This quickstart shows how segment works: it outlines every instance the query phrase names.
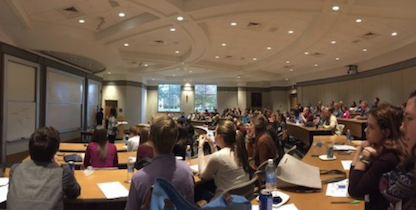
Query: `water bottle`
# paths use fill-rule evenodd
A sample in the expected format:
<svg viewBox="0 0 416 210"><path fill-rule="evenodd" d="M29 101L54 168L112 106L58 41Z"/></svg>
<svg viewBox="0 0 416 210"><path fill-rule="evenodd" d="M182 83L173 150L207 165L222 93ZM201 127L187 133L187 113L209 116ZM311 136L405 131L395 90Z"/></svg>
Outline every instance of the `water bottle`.
<svg viewBox="0 0 416 210"><path fill-rule="evenodd" d="M135 160L134 162L134 157L130 157L128 158L127 169L127 182L131 182L132 176L133 178L134 170L134 166Z"/></svg>
<svg viewBox="0 0 416 210"><path fill-rule="evenodd" d="M191 146L189 145L187 145L186 150L186 160L189 164L191 159L192 153Z"/></svg>
<svg viewBox="0 0 416 210"><path fill-rule="evenodd" d="M351 140L352 142L353 138L351 134L350 129L347 129L346 136L347 140L349 145L351 145Z"/></svg>
<svg viewBox="0 0 416 210"><path fill-rule="evenodd" d="M71 171L74 172L74 161L69 161L68 165Z"/></svg>
<svg viewBox="0 0 416 210"><path fill-rule="evenodd" d="M270 191L272 191L276 189L276 167L274 165L273 159L268 159L268 163L265 170L266 174L266 189Z"/></svg>

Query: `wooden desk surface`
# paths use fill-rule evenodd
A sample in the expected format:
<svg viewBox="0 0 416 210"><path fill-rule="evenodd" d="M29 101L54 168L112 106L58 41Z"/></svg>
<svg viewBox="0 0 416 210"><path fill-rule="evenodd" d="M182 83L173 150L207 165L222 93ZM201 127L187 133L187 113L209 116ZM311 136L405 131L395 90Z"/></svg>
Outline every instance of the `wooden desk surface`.
<svg viewBox="0 0 416 210"><path fill-rule="evenodd" d="M364 210L364 202L360 200L359 204L331 204L332 201L351 201L355 199L349 198L345 198L327 197L325 194L327 185L323 184L321 192L313 193L298 193L281 190L279 190L291 196L287 204L294 203L299 210L306 210L310 209L325 210L339 209L346 210ZM327 147L326 145L330 143L341 142L346 143L347 141L345 136L314 136L314 145L319 141L325 144L320 148L315 147L317 146L312 146L302 160L304 162L318 167L322 170L329 170L336 169L343 170L341 160L352 160L355 153L348 155L340 155L336 152L333 154L338 158L333 161L323 161L316 157L312 157L311 155L317 155L326 154ZM329 178L333 178L329 175L322 175L320 179L324 180ZM258 205L258 202L255 198L252 202L252 204ZM348 176L348 170L347 173Z"/></svg>
<svg viewBox="0 0 416 210"><path fill-rule="evenodd" d="M337 118L337 120L339 124L343 124L345 125L345 129L344 130L350 129L351 135L358 138L363 139L365 138L365 134L364 130L367 124L367 120L361 120L342 118Z"/></svg>
<svg viewBox="0 0 416 210"><path fill-rule="evenodd" d="M76 154L82 157L83 161L81 162L74 162L75 165L82 165L84 160L84 157L85 153L76 152L78 153L70 152L58 152L56 157L58 161L59 164L66 164L68 163L64 161L64 156L67 155ZM128 157L136 157L137 152L135 151L133 152L122 152L118 153L118 161L119 165L126 165L128 161ZM23 160L30 160L30 155Z"/></svg>
<svg viewBox="0 0 416 210"><path fill-rule="evenodd" d="M84 143L60 143L59 151L64 152L85 152L86 148L88 144ZM127 146L123 143L115 143L115 145L117 149L118 152L123 152L127 151Z"/></svg>

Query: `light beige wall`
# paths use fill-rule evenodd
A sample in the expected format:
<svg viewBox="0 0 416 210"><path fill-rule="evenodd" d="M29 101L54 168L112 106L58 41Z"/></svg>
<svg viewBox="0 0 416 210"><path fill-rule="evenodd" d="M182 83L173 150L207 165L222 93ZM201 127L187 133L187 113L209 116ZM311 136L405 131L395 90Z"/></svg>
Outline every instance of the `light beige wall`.
<svg viewBox="0 0 416 210"><path fill-rule="evenodd" d="M272 106L271 107L273 111L280 110L281 112L289 110L288 108L289 100L289 94L287 91L273 90L274 91L270 91L270 98Z"/></svg>
<svg viewBox="0 0 416 210"><path fill-rule="evenodd" d="M381 102L387 102L396 105L400 105L407 100L409 93L416 88L416 67L413 67L396 71L373 76L340 82L315 85L310 86L298 87L298 101L304 105L310 102L315 106L320 101L322 101L324 105L328 105L331 100L338 101L342 100L345 104L350 105L351 101L356 101L357 103L360 99L368 101L370 105L375 97L379 97Z"/></svg>

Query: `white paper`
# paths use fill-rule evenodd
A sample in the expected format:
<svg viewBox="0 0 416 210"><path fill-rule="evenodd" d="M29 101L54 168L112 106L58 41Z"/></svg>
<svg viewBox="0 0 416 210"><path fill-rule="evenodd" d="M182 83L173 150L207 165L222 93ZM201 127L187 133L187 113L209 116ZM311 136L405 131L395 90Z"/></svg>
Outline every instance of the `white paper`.
<svg viewBox="0 0 416 210"><path fill-rule="evenodd" d="M338 182L330 183L327 185L326 196L333 197L349 197L348 190L348 186L349 182L348 179L346 179Z"/></svg>
<svg viewBox="0 0 416 210"><path fill-rule="evenodd" d="M7 177L0 177L0 186L3 186L8 184L9 182L9 178Z"/></svg>
<svg viewBox="0 0 416 210"><path fill-rule="evenodd" d="M198 172L199 168L198 169L198 165L191 165L190 167L192 171L194 171Z"/></svg>
<svg viewBox="0 0 416 210"><path fill-rule="evenodd" d="M298 208L293 204L287 204L282 206L275 208L277 207L273 207L273 210L298 210ZM259 210L259 205L252 205L252 210Z"/></svg>
<svg viewBox="0 0 416 210"><path fill-rule="evenodd" d="M341 160L342 167L343 165L344 170L350 170L351 164L352 164L352 160L343 160L342 162Z"/></svg>
<svg viewBox="0 0 416 210"><path fill-rule="evenodd" d="M5 186L0 187L0 203L1 203L7 200L8 189L8 185L3 185Z"/></svg>
<svg viewBox="0 0 416 210"><path fill-rule="evenodd" d="M113 199L118 198L127 197L129 192L120 182L116 181L117 182L98 183L98 186L102 192L103 192L107 199Z"/></svg>
<svg viewBox="0 0 416 210"><path fill-rule="evenodd" d="M349 145L334 145L333 148L335 150L357 150L356 147Z"/></svg>

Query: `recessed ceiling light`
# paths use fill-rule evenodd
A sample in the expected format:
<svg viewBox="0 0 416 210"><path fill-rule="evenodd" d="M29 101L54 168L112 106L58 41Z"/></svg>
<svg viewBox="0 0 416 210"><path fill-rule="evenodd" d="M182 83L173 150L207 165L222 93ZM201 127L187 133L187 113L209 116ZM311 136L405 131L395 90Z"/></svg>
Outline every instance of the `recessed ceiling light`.
<svg viewBox="0 0 416 210"><path fill-rule="evenodd" d="M393 36L397 36L399 34L396 32L392 32L391 36L392 35Z"/></svg>
<svg viewBox="0 0 416 210"><path fill-rule="evenodd" d="M258 58L253 58L254 61L258 60L256 59Z"/></svg>
<svg viewBox="0 0 416 210"><path fill-rule="evenodd" d="M189 73L193 73L192 69L191 71L190 69Z"/></svg>
<svg viewBox="0 0 416 210"><path fill-rule="evenodd" d="M121 17L125 17L125 13L119 13L118 16Z"/></svg>
<svg viewBox="0 0 416 210"><path fill-rule="evenodd" d="M225 43L220 44L224 47L228 44Z"/></svg>
<svg viewBox="0 0 416 210"><path fill-rule="evenodd" d="M236 77L239 79L242 77L239 75Z"/></svg>
<svg viewBox="0 0 416 210"><path fill-rule="evenodd" d="M175 32L177 30L174 28L170 28L171 33L172 32Z"/></svg>
<svg viewBox="0 0 416 210"><path fill-rule="evenodd" d="M269 50L273 49L270 47L265 48L268 50Z"/></svg>
<svg viewBox="0 0 416 210"><path fill-rule="evenodd" d="M156 79L152 78L152 82L153 81Z"/></svg>
<svg viewBox="0 0 416 210"><path fill-rule="evenodd" d="M124 43L124 46L127 47L129 46L129 43Z"/></svg>
<svg viewBox="0 0 416 210"><path fill-rule="evenodd" d="M148 67L148 64L144 64L145 67Z"/></svg>
<svg viewBox="0 0 416 210"><path fill-rule="evenodd" d="M294 69L290 69L291 73Z"/></svg>
<svg viewBox="0 0 416 210"><path fill-rule="evenodd" d="M237 23L236 22L232 22L231 25L232 26L237 26Z"/></svg>
<svg viewBox="0 0 416 210"><path fill-rule="evenodd" d="M177 19L179 21L183 21L185 19L181 16L178 16Z"/></svg>
<svg viewBox="0 0 416 210"><path fill-rule="evenodd" d="M363 49L364 52L368 51L366 50L368 49Z"/></svg>
<svg viewBox="0 0 416 210"><path fill-rule="evenodd" d="M176 54L180 53L178 52L180 51L175 51Z"/></svg>
<svg viewBox="0 0 416 210"><path fill-rule="evenodd" d="M338 6L333 6L332 9L333 11L337 11L341 8Z"/></svg>
<svg viewBox="0 0 416 210"><path fill-rule="evenodd" d="M171 75L174 77L176 77L176 75Z"/></svg>
<svg viewBox="0 0 416 210"><path fill-rule="evenodd" d="M289 34L293 34L295 32L293 30L289 30L288 32Z"/></svg>
<svg viewBox="0 0 416 210"><path fill-rule="evenodd" d="M85 23L85 20L84 19L80 19L79 22L80 23Z"/></svg>
<svg viewBox="0 0 416 210"><path fill-rule="evenodd" d="M286 61L287 64L291 63L289 62L291 61Z"/></svg>
<svg viewBox="0 0 416 210"><path fill-rule="evenodd" d="M308 55L310 53L306 51L306 52L303 53L306 55Z"/></svg>
<svg viewBox="0 0 416 210"><path fill-rule="evenodd" d="M218 59L219 57L220 56L216 56L214 57Z"/></svg>
<svg viewBox="0 0 416 210"><path fill-rule="evenodd" d="M331 44L336 44L336 42L337 41L333 40L332 39Z"/></svg>
<svg viewBox="0 0 416 210"><path fill-rule="evenodd" d="M357 19L356 20L357 23L361 23L362 21L363 20L359 18Z"/></svg>
<svg viewBox="0 0 416 210"><path fill-rule="evenodd" d="M319 64L314 64L315 67L319 66L317 65Z"/></svg>
<svg viewBox="0 0 416 210"><path fill-rule="evenodd" d="M288 81L288 78L285 78L285 81Z"/></svg>
<svg viewBox="0 0 416 210"><path fill-rule="evenodd" d="M334 59L338 61L341 59L337 57L337 58Z"/></svg>
<svg viewBox="0 0 416 210"><path fill-rule="evenodd" d="M108 74L111 74L111 72L108 72Z"/></svg>

